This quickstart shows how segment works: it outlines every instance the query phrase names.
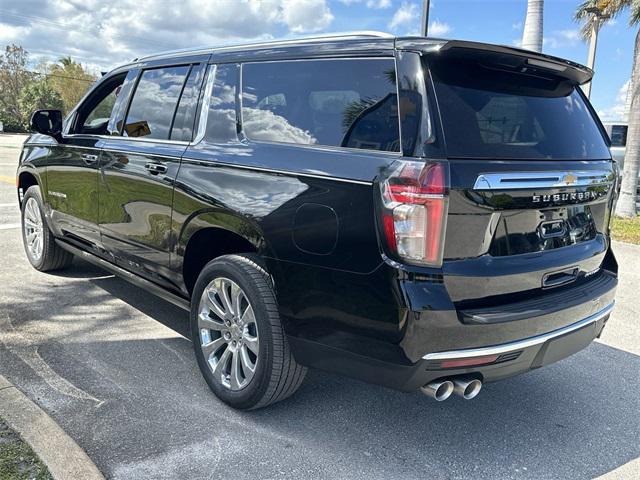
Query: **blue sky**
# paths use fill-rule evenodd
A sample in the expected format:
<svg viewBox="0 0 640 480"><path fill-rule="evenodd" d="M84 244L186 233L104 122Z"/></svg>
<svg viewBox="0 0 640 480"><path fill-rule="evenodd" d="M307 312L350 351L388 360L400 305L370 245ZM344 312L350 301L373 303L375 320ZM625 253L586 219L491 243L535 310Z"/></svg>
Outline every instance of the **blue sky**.
<svg viewBox="0 0 640 480"><path fill-rule="evenodd" d="M445 37L512 45L521 40L527 0L432 0L430 20L437 23L437 30ZM628 14L625 12L600 31L591 99L595 107L603 117L613 118L620 115L622 104L620 91L630 77L636 28L628 28ZM365 0L352 2L336 0L331 5L335 18L331 26L335 30L366 29L389 31L398 34L415 32L420 30L420 1L391 0L389 8L367 8ZM588 45L579 38L579 26L571 20L578 0L545 0L544 13L544 53L563 57L583 64L587 62ZM419 14L413 20L390 26L390 20L404 4L406 10Z"/></svg>
<svg viewBox="0 0 640 480"><path fill-rule="evenodd" d="M420 32L421 0L108 0L0 0L0 49L13 42L29 50L34 67L41 61L55 61L68 54L95 72L103 71L141 55L171 49L207 45L214 45L351 30L379 30L401 35ZM431 0L432 35L447 38L456 38L511 45L516 45L521 39L527 0ZM601 30L592 99L594 105L603 118L621 117L624 110L624 87L630 76L635 32L638 28L628 29L626 12ZM572 19L574 9L580 0L545 0L544 19L544 52L586 64L588 45L579 38L579 27Z"/></svg>

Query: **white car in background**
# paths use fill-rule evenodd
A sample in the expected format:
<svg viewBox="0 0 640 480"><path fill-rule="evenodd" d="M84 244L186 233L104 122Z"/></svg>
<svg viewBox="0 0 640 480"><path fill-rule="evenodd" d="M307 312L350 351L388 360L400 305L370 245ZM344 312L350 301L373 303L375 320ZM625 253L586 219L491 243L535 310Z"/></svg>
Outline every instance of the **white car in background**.
<svg viewBox="0 0 640 480"><path fill-rule="evenodd" d="M603 122L603 125L611 141L611 145L610 149L612 154L613 159L617 162L619 170L622 174L626 148L628 125L626 122ZM639 178L637 193L637 206L640 210L640 175Z"/></svg>

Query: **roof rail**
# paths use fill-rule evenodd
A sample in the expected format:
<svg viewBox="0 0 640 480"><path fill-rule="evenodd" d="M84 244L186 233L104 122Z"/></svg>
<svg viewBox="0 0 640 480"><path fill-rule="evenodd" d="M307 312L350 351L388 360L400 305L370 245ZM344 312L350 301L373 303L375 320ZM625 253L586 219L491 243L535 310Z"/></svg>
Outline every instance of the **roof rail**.
<svg viewBox="0 0 640 480"><path fill-rule="evenodd" d="M353 38L395 38L392 34L376 31L354 31L352 32L337 32L320 35L268 41L223 45L219 47L200 47L172 50L149 55L136 58L134 61L139 61L148 60L165 57L170 57L191 54L206 53L221 50L252 47L271 46L284 45L307 41L320 41L330 39L336 40Z"/></svg>

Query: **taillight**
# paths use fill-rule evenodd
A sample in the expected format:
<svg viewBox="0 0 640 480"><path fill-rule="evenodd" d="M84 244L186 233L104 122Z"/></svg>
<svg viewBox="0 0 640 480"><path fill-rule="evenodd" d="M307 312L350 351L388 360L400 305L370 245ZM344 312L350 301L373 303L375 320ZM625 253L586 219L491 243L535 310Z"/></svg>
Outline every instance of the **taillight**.
<svg viewBox="0 0 640 480"><path fill-rule="evenodd" d="M398 161L392 165L390 174L381 182L381 189L383 209L382 225L388 248L401 259L407 262L439 267L442 263L445 229L448 206L446 164L438 162L430 163L415 161Z"/></svg>

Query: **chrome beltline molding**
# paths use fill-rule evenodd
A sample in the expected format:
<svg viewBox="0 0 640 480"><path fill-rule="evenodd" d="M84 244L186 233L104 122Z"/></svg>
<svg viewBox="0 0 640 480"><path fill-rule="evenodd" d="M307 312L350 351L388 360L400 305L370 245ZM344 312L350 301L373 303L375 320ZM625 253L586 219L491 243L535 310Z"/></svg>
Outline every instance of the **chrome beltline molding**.
<svg viewBox="0 0 640 480"><path fill-rule="evenodd" d="M597 321L610 314L614 307L615 301L611 304L594 314L580 321L570 325L553 331L548 333L513 342L499 345L472 349L458 350L443 352L431 353L423 356L423 360L447 360L480 357L513 352L542 344L549 340L569 333L589 325Z"/></svg>
<svg viewBox="0 0 640 480"><path fill-rule="evenodd" d="M599 185L611 183L612 177L612 172L608 170L590 170L585 171L561 171L485 173L478 175L473 188L475 190L507 190L573 187Z"/></svg>

